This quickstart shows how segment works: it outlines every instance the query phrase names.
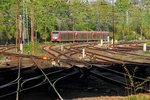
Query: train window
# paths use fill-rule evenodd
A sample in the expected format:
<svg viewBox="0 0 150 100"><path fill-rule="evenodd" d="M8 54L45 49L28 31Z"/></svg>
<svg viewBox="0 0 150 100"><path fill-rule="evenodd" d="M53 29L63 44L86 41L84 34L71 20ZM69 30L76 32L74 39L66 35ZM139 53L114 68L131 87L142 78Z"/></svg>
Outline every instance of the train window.
<svg viewBox="0 0 150 100"><path fill-rule="evenodd" d="M52 32L52 37L58 37L58 32Z"/></svg>

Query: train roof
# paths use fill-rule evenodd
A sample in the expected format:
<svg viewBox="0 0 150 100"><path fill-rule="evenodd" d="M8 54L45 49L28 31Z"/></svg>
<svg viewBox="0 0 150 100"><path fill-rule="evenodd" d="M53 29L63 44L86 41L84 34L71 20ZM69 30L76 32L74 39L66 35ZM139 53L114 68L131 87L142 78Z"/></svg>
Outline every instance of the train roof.
<svg viewBox="0 0 150 100"><path fill-rule="evenodd" d="M97 33L101 32L102 33L110 33L106 31L53 31L51 32L55 32L68 33L73 33L78 32L85 33L89 33L93 32Z"/></svg>

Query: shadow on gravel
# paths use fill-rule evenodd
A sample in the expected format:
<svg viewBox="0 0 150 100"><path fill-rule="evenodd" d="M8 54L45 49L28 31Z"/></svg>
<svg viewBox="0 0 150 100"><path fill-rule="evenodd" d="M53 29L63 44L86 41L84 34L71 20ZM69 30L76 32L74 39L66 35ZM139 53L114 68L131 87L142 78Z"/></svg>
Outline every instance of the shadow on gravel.
<svg viewBox="0 0 150 100"><path fill-rule="evenodd" d="M134 92L129 89L124 88L126 87L130 87L130 81L132 81L128 78L128 74L127 76L121 74L126 74L126 72L121 64L113 64L115 65L105 66L101 66L95 65L88 67L81 68L76 66L69 68L56 67L44 69L43 70L46 74L53 85L64 99L66 100L66 99L70 100L76 98L90 97L105 96L124 96L129 95ZM28 67L30 68L25 68L21 69L20 90L19 96L19 100L58 100L58 97L54 90L50 85L38 68L34 67ZM14 68L10 69L5 68L7 69L0 69L0 100L16 100L17 81L18 69ZM150 90L150 83L148 77L150 77L150 64L126 64L127 69L129 70L130 74L135 76L139 78L133 78L134 83L135 82L142 82L144 81L139 79L148 79L142 87L144 89ZM141 89L141 90L135 92L145 92L145 91ZM9 94L8 96L3 96L7 94ZM118 72L120 73L115 73Z"/></svg>

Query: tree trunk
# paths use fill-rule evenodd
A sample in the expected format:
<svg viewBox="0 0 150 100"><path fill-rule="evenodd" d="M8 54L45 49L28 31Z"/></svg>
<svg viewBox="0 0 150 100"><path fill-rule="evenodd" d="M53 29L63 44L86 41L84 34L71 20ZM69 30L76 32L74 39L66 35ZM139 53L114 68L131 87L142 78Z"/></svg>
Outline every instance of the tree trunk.
<svg viewBox="0 0 150 100"><path fill-rule="evenodd" d="M17 5L18 3L18 7L17 11L18 9L17 22L17 27L18 31L17 29L16 39L16 43L17 51L19 51L20 43L20 1L18 0Z"/></svg>
<svg viewBox="0 0 150 100"><path fill-rule="evenodd" d="M31 36L32 50L33 55L34 53L34 0L31 0Z"/></svg>

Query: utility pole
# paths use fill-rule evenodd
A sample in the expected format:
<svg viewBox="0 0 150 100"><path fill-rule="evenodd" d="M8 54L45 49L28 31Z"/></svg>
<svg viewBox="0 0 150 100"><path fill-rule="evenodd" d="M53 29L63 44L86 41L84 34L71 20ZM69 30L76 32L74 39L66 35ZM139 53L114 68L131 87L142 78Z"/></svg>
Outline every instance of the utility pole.
<svg viewBox="0 0 150 100"><path fill-rule="evenodd" d="M114 11L115 7L114 9L115 5L114 0L112 0L112 7L113 19L112 25L113 33L113 49L115 46L115 34L114 21Z"/></svg>
<svg viewBox="0 0 150 100"><path fill-rule="evenodd" d="M24 43L28 43L29 45L29 40L28 27L28 16L27 12L28 14L27 9L27 0L23 0L23 17L22 15L23 21L23 41Z"/></svg>
<svg viewBox="0 0 150 100"><path fill-rule="evenodd" d="M23 53L23 29L22 25L23 27L22 22L22 15L19 15L19 21L20 19L19 28L20 26L19 30L20 28L20 34L19 32L20 36L19 34L20 38L19 36L20 44L20 53Z"/></svg>
<svg viewBox="0 0 150 100"><path fill-rule="evenodd" d="M34 53L34 0L31 0L31 36L32 50L33 55Z"/></svg>
<svg viewBox="0 0 150 100"><path fill-rule="evenodd" d="M18 9L17 7L18 12L17 19L17 28L16 41L17 53L19 51L20 43L20 0L18 0L17 3Z"/></svg>

